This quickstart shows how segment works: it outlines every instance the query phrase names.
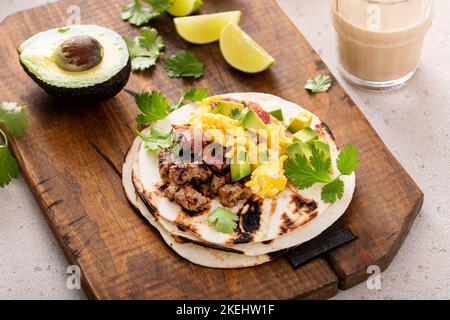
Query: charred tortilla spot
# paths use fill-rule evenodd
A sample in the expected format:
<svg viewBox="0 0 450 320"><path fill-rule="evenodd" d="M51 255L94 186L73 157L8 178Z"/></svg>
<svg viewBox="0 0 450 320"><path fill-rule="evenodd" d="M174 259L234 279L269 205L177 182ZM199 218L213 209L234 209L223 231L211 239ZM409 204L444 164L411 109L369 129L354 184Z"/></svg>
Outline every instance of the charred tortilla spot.
<svg viewBox="0 0 450 320"><path fill-rule="evenodd" d="M209 209L198 212L192 211L182 208L180 212L181 214L185 216L192 217L199 216L205 214L209 212Z"/></svg>
<svg viewBox="0 0 450 320"><path fill-rule="evenodd" d="M290 202L295 204L295 212L301 213L304 214L310 214L316 211L318 207L316 202L313 200L306 199L302 197L299 195L293 195L291 200L292 201Z"/></svg>
<svg viewBox="0 0 450 320"><path fill-rule="evenodd" d="M275 239L270 239L272 240L268 240L261 242L265 245L268 245L272 243L274 240Z"/></svg>
<svg viewBox="0 0 450 320"><path fill-rule="evenodd" d="M330 128L326 122L321 122L320 124L316 125L316 131L321 135L319 136L323 137L325 133L334 141L335 141L335 138Z"/></svg>
<svg viewBox="0 0 450 320"><path fill-rule="evenodd" d="M270 211L270 215L273 215L276 211L277 206L278 202L278 196L274 196L271 200Z"/></svg>
<svg viewBox="0 0 450 320"><path fill-rule="evenodd" d="M253 235L252 235L248 233L240 233L238 238L234 239L232 243L235 244L242 244L251 242L253 239Z"/></svg>
<svg viewBox="0 0 450 320"><path fill-rule="evenodd" d="M197 236L201 236L200 235L197 228L193 225L185 222L182 218L178 216L175 220L174 223L177 227L180 230L189 231Z"/></svg>
<svg viewBox="0 0 450 320"><path fill-rule="evenodd" d="M183 244L190 243L190 240L181 236L173 235L172 234L173 239L178 243Z"/></svg>
<svg viewBox="0 0 450 320"><path fill-rule="evenodd" d="M249 198L239 213L241 219L241 223L244 231L248 233L253 233L259 229L260 225L260 220L261 212L263 204L263 200L258 197L253 196Z"/></svg>
<svg viewBox="0 0 450 320"><path fill-rule="evenodd" d="M292 230L295 229L295 222L286 214L288 213L283 213L282 216L282 223L278 234L280 235L284 235L288 233Z"/></svg>

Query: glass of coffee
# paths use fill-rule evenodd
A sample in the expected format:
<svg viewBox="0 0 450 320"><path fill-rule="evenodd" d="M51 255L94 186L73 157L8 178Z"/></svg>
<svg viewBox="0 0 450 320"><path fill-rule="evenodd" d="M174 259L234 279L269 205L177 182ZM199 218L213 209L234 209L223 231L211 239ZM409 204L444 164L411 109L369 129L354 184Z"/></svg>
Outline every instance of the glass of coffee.
<svg viewBox="0 0 450 320"><path fill-rule="evenodd" d="M340 70L344 78L352 84L369 89L382 90L394 88L404 85L415 73L419 64L425 35L431 24L434 5L434 0L331 0L332 17L337 36L337 43L340 65Z"/></svg>

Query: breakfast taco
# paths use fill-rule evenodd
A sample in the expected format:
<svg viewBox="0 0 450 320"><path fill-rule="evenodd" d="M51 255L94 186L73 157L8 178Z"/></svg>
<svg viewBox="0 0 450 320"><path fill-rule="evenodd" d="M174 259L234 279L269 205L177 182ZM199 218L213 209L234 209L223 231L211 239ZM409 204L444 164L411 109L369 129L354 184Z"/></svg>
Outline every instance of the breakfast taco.
<svg viewBox="0 0 450 320"><path fill-rule="evenodd" d="M270 261L282 251L296 246L315 237L336 221L345 211L351 200L355 185L354 172L341 172L339 165L339 151L330 129L317 116L293 103L271 95L255 93L238 93L212 97L179 108L140 134L129 153L126 164L129 177L124 183L130 200L146 218L168 237L180 240L200 250L214 250L215 254L224 254L254 260L231 265L249 266ZM211 263L217 267L225 267L217 263ZM205 265L197 260L192 262Z"/></svg>

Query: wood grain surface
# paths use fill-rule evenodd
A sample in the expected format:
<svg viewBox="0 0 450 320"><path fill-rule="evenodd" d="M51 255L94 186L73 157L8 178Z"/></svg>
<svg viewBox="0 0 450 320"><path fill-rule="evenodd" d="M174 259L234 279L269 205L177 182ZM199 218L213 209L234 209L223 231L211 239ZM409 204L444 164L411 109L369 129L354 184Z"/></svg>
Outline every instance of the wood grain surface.
<svg viewBox="0 0 450 320"><path fill-rule="evenodd" d="M124 92L107 102L93 106L69 106L48 96L21 70L16 50L20 43L37 32L66 25L67 6L80 5L83 24L96 24L108 27L121 34L136 35L138 30L120 20L121 6L129 1L111 0L69 0L12 15L0 25L0 100L22 102L28 104L29 126L26 135L19 139L12 139L12 147L22 167L22 172L69 261L80 266L84 288L93 299L322 299L335 294L339 288L348 288L367 278L366 267L376 264L384 270L394 257L422 205L424 195L388 150L352 100L337 82L327 94L310 95L303 88L305 81L319 73L330 73L325 64L272 0L247 1L243 0L207 1L201 12L206 13L229 10L243 10L241 26L274 56L278 62L269 71L255 75L247 75L231 69L222 58L218 45L191 46L177 36L170 17L162 16L151 23L164 37L166 45L165 59L177 50L185 48L194 51L206 65L205 76L198 80L169 79L160 64L149 72L133 74L126 88L133 91L158 89L175 101L180 92L193 85L209 87L211 94L252 91L274 94L297 103L314 112L330 125L339 144L353 143L360 149L362 163L357 173L357 187L354 200L343 218L346 224L359 239L333 251L326 257L316 259L294 271L284 258L258 267L235 270L219 270L200 267L178 257L161 239L156 231L128 205L121 186L120 169L126 153L134 137L134 118L138 111L131 96Z"/></svg>

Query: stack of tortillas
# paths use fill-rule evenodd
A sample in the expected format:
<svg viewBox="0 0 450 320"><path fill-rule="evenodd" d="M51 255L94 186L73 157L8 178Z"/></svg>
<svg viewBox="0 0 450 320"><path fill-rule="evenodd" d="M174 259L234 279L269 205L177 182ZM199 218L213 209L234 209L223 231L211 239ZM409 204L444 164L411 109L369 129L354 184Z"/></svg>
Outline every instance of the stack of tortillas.
<svg viewBox="0 0 450 320"><path fill-rule="evenodd" d="M295 247L317 236L329 227L345 212L351 201L355 186L355 174L341 177L345 184L344 196L333 204L324 203L320 196L321 185L317 185L305 190L299 190L291 186L272 198L264 200L256 216L248 217L240 214L239 229L230 234L219 232L207 223L208 214L221 205L213 199L211 209L198 215L188 215L175 203L166 198L160 190L161 178L159 173L157 153L148 151L139 136L130 148L123 166L123 183L126 194L130 202L150 223L161 235L164 240L178 255L198 265L216 268L237 268L255 266L272 260L285 250ZM303 110L300 106L275 96L257 93L238 93L221 96L242 100L255 102L261 105L281 108L286 119L293 117ZM176 110L165 119L156 123L159 127L168 128L174 124L185 124L190 114L198 108L198 104L193 103ZM338 149L330 130L318 117L314 116L312 125L322 140L327 141L331 147L333 165L335 168ZM314 199L317 208L311 214L298 209L299 203L303 201L297 199ZM250 231L245 225L250 217L253 224ZM242 212L238 207L235 213ZM249 204L242 202L241 207Z"/></svg>

